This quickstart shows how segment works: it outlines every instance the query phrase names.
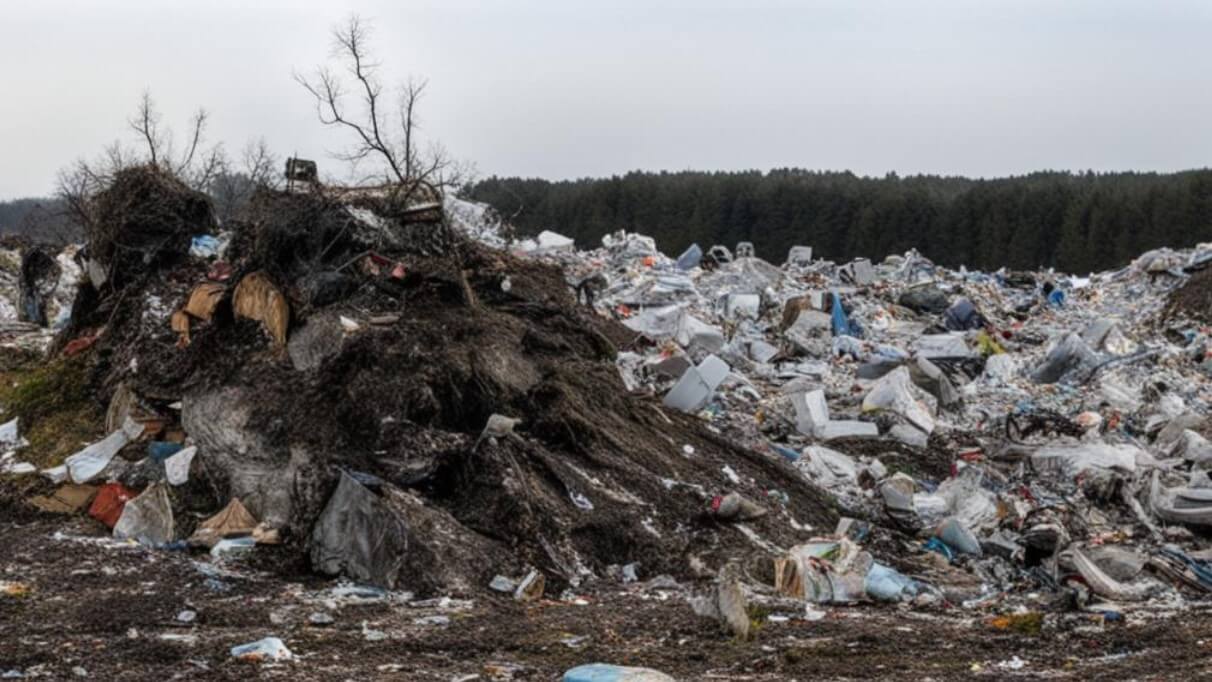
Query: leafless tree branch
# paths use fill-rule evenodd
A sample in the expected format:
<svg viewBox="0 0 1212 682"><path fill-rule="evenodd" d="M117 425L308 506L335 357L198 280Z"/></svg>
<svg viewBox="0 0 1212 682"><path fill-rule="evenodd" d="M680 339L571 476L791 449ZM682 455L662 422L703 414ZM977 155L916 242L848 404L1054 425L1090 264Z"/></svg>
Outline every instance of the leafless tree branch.
<svg viewBox="0 0 1212 682"><path fill-rule="evenodd" d="M355 14L333 31L333 53L347 75L344 79L328 67L318 67L311 77L295 74L295 79L314 99L318 119L323 125L344 128L352 132L356 140L351 146L332 155L336 158L355 165L372 158L381 162L388 183L397 186L393 193L404 199L411 197L424 185L439 189L449 187L455 165L442 147L433 144L423 152L418 151L419 129L418 106L427 86L427 81L411 79L400 87L398 105L396 112L384 111L384 89L378 75L379 65L374 62L369 47L370 28ZM345 100L346 94L355 94L360 111L355 115L347 112Z"/></svg>
<svg viewBox="0 0 1212 682"><path fill-rule="evenodd" d="M134 131L144 138L147 148L151 165L158 165L158 155L162 142L159 131L159 116L155 109L149 91L144 91L141 98L136 115L129 120L129 124Z"/></svg>
<svg viewBox="0 0 1212 682"><path fill-rule="evenodd" d="M208 113L203 109L199 109L196 113L191 123L192 130L191 141L187 152L182 160L174 170L177 175L183 174L191 165L200 142L202 140L208 118ZM214 153L212 149L212 157Z"/></svg>
<svg viewBox="0 0 1212 682"><path fill-rule="evenodd" d="M278 175L276 171L278 166L278 158L272 153L264 137L254 141L250 141L246 146L243 153L244 172L255 186L261 186L276 188L278 184Z"/></svg>

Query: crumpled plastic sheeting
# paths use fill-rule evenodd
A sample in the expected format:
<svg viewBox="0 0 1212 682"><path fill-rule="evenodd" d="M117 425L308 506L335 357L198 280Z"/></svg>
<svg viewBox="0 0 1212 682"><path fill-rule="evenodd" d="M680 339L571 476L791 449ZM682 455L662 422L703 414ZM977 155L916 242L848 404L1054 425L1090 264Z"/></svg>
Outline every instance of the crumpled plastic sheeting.
<svg viewBox="0 0 1212 682"><path fill-rule="evenodd" d="M911 424L928 434L935 429L935 420L926 407L915 396L908 368L900 367L881 378L863 400L862 408L864 412L887 410L902 416Z"/></svg>
<svg viewBox="0 0 1212 682"><path fill-rule="evenodd" d="M1159 473L1155 471L1150 485L1149 506L1153 513L1163 520L1169 522L1205 526L1212 526L1212 489L1184 487L1166 488L1161 484Z"/></svg>
<svg viewBox="0 0 1212 682"><path fill-rule="evenodd" d="M1075 569L1094 593L1112 600L1139 601L1145 599L1157 592L1160 585L1150 582L1122 583L1114 579L1105 572L1079 548L1072 548L1061 553L1061 560L1071 563Z"/></svg>
<svg viewBox="0 0 1212 682"><path fill-rule="evenodd" d="M122 514L114 528L114 537L121 539L131 539L148 546L155 547L164 545L174 540L174 519L166 485L158 483L152 485L137 497L125 504Z"/></svg>
<svg viewBox="0 0 1212 682"><path fill-rule="evenodd" d="M809 446L803 450L802 456L797 460L796 465L801 470L812 480L823 486L829 488L841 483L852 485L856 482L858 468L853 458L847 455L823 446Z"/></svg>
<svg viewBox="0 0 1212 682"><path fill-rule="evenodd" d="M307 544L313 569L331 575L343 574L357 582L389 589L406 589L417 594L466 593L482 589L494 572L515 570L514 557L496 542L464 527L446 511L427 504L413 493L376 480L374 492L348 472L342 472L340 481L314 526Z"/></svg>
<svg viewBox="0 0 1212 682"><path fill-rule="evenodd" d="M359 582L391 589L396 587L408 547L409 530L406 521L377 496L347 473L342 473L337 487L315 525L310 538L309 548L313 569L329 575L345 575Z"/></svg>
<svg viewBox="0 0 1212 682"><path fill-rule="evenodd" d="M946 501L947 511L955 516L970 529L989 528L996 526L999 520L997 500L995 495L981 486L982 473L979 468L967 467L959 475L948 479L938 486L936 493Z"/></svg>
<svg viewBox="0 0 1212 682"><path fill-rule="evenodd" d="M104 439L89 446L64 460L68 475L72 482L79 484L89 482L103 472L121 449L141 435L144 429L143 425L128 417L122 428L112 433Z"/></svg>
<svg viewBox="0 0 1212 682"><path fill-rule="evenodd" d="M1036 469L1046 471L1059 471L1068 478L1074 478L1083 473L1094 469L1113 470L1130 473L1136 470L1138 457L1145 454L1140 448L1129 444L1088 443L1067 445L1063 444L1043 446L1038 449L1031 455L1032 464Z"/></svg>
<svg viewBox="0 0 1212 682"><path fill-rule="evenodd" d="M1019 362L1015 357L1007 353L992 355L986 361L983 376L990 382L1004 385L1012 381L1019 370Z"/></svg>
<svg viewBox="0 0 1212 682"><path fill-rule="evenodd" d="M1101 362L1100 357L1075 333L1068 333L1049 352L1043 364L1036 369L1032 376L1034 382L1040 384L1051 384L1059 382L1080 383L1085 381Z"/></svg>
<svg viewBox="0 0 1212 682"><path fill-rule="evenodd" d="M896 602L910 600L919 593L921 586L915 581L882 564L874 561L871 555L848 539L814 541L792 547L784 557L775 560L775 587L781 594L823 604L846 604L872 600Z"/></svg>
<svg viewBox="0 0 1212 682"><path fill-rule="evenodd" d="M188 483L190 467L197 452L196 446L190 446L181 450L167 458L164 462L167 482L171 485L179 486Z"/></svg>

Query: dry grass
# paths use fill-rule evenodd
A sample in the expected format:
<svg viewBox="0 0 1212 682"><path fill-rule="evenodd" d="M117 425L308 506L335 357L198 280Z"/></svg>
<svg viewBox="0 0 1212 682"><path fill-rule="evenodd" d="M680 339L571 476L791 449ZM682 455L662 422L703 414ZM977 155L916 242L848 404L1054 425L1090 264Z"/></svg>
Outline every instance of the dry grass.
<svg viewBox="0 0 1212 682"><path fill-rule="evenodd" d="M88 364L83 358L54 360L48 363L0 371L0 403L4 420L19 418L20 432L31 444L20 452L20 459L42 468L60 465L64 458L103 435L104 413L88 390Z"/></svg>

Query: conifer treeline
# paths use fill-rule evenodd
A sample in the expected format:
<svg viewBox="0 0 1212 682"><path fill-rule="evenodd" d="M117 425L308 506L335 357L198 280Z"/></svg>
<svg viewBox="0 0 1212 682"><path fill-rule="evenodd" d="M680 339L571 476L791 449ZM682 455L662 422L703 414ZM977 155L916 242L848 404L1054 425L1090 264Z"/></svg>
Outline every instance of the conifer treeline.
<svg viewBox="0 0 1212 682"><path fill-rule="evenodd" d="M759 256L780 264L793 244L813 246L816 256L841 261L861 255L877 259L914 248L941 264L987 269L1052 267L1078 273L1121 267L1145 250L1160 246L1184 247L1212 239L1212 170L1197 170L1171 174L1137 173L1078 174L1047 172L987 181L935 176L867 178L848 173L779 169L768 172L634 172L610 178L552 182L540 179L490 178L473 185L469 195L510 216L522 207L513 221L524 235L550 229L575 238L580 246L595 246L603 235L621 229L652 235L663 252L675 256L694 241L705 248L718 243L733 248L738 241L753 241Z"/></svg>

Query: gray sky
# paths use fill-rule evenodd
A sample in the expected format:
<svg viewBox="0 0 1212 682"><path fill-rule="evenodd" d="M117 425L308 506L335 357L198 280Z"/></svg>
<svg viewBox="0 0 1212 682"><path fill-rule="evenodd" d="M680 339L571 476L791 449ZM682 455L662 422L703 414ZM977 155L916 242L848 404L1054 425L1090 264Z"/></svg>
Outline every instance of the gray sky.
<svg viewBox="0 0 1212 682"><path fill-rule="evenodd" d="M233 150L262 135L281 156L295 152L336 173L339 163L324 156L346 138L317 124L309 98L291 79L292 70L307 70L328 57L330 27L354 10L374 22L374 44L389 84L415 73L431 80L422 114L426 135L440 139L455 156L474 162L480 173L561 178L606 175L636 169L736 169L796 166L871 174L922 172L990 176L1044 169L1175 170L1209 165L1212 152L1212 3L1205 0L824 0L820 1L602 0L231 1L227 0L4 0L0 5L0 61L5 89L0 101L0 198L50 192L58 168L128 134L125 122L144 88L150 90L169 125L183 129L192 110L203 105L212 113L212 137Z"/></svg>

